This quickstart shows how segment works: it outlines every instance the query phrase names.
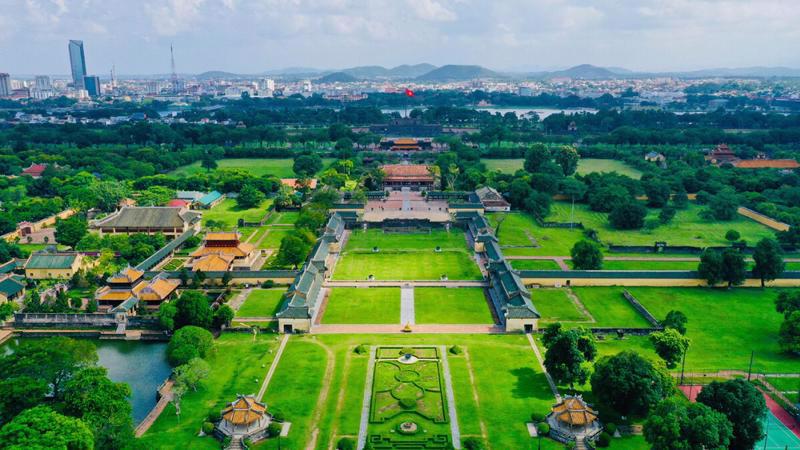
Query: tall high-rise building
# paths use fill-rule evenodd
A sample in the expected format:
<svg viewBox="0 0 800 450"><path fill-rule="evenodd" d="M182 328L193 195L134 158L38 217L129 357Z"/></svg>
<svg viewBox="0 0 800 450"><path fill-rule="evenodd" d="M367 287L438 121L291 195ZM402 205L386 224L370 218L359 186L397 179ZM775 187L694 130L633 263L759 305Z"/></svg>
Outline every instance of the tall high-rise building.
<svg viewBox="0 0 800 450"><path fill-rule="evenodd" d="M52 86L51 85L51 81L49 76L44 75L40 75L35 77L35 88L41 91L46 90L50 90Z"/></svg>
<svg viewBox="0 0 800 450"><path fill-rule="evenodd" d="M0 73L0 97L6 97L10 96L11 90L10 75L7 73Z"/></svg>
<svg viewBox="0 0 800 450"><path fill-rule="evenodd" d="M74 86L77 89L85 89L84 78L87 73L85 60L83 40L70 40L68 47L70 59L71 72Z"/></svg>
<svg viewBox="0 0 800 450"><path fill-rule="evenodd" d="M89 96L95 97L101 95L101 87L99 77L94 75L90 76L84 76L84 89L88 92Z"/></svg>

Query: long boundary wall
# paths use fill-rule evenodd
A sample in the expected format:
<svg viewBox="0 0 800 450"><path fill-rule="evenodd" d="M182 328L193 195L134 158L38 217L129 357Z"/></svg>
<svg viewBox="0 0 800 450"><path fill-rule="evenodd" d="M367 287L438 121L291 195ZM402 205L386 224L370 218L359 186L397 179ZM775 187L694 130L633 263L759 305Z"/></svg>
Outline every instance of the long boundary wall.
<svg viewBox="0 0 800 450"><path fill-rule="evenodd" d="M627 286L684 287L707 286L707 282L699 276L696 271L581 271L577 270L563 271L555 270L551 271L543 270L524 270L519 273L525 285L560 286ZM795 287L800 286L800 271L790 271L783 274L779 278L766 284L772 287ZM748 277L742 286L747 287L760 287L761 283L760 279L753 277L752 273L748 273Z"/></svg>
<svg viewBox="0 0 800 450"><path fill-rule="evenodd" d="M736 213L753 220L774 230L779 231L788 231L790 225L779 221L750 209L745 207L739 207Z"/></svg>

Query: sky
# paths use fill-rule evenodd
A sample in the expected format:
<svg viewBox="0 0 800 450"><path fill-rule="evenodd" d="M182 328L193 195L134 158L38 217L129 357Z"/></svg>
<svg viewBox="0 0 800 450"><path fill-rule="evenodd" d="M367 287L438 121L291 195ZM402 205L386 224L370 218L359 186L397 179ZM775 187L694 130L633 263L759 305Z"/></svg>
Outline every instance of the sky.
<svg viewBox="0 0 800 450"><path fill-rule="evenodd" d="M70 38L84 40L88 73L106 75L114 64L118 74L170 73L169 45L174 44L177 69L179 73L198 73L212 69L247 74L288 67L332 69L363 65L436 64L479 64L496 70L523 71L559 69L585 63L644 71L686 70L725 67L774 66L800 67L800 0L248 0L0 0L0 71L15 74L67 74L69 70L67 43Z"/></svg>

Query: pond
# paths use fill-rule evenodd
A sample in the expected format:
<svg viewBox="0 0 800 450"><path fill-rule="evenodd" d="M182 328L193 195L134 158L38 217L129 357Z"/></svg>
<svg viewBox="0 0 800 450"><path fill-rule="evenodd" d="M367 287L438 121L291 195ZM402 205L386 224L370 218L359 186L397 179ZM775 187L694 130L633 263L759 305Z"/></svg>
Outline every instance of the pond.
<svg viewBox="0 0 800 450"><path fill-rule="evenodd" d="M105 340L93 340L98 352L99 364L107 369L109 378L116 382L122 382L130 385L132 393L131 401L133 413L134 424L138 424L156 404L156 392L161 383L171 374L171 369L166 359L166 343L152 342ZM2 346L2 352L6 354L14 351L22 339L16 338Z"/></svg>

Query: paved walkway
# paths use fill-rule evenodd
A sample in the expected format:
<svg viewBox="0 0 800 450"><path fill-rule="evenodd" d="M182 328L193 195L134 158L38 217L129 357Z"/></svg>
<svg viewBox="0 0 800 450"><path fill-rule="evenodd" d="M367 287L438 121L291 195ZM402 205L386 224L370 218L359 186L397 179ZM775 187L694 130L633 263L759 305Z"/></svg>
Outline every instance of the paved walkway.
<svg viewBox="0 0 800 450"><path fill-rule="evenodd" d="M530 345L533 350L541 368L545 375L551 390L557 402L561 402L561 397L557 387L554 381L544 365L544 362L541 354L531 334L526 334L529 341Z"/></svg>
<svg viewBox="0 0 800 450"><path fill-rule="evenodd" d="M461 438L457 415L456 406L449 365L447 348L444 346L440 346L441 359L446 390L446 394L448 403L448 409L453 446L456 450L461 448Z"/></svg>
<svg viewBox="0 0 800 450"><path fill-rule="evenodd" d="M368 422L369 424L369 414L372 397L372 389L374 374L374 368L377 348L373 345L370 349L370 354L368 364L361 412L360 423L357 445L357 450L362 450L366 445Z"/></svg>
<svg viewBox="0 0 800 450"><path fill-rule="evenodd" d="M14 331L10 330L0 330L0 344L4 343L6 340L10 339Z"/></svg>
<svg viewBox="0 0 800 450"><path fill-rule="evenodd" d="M401 307L400 324L404 326L407 325L415 325L415 307L414 288L410 286L405 286L400 289L401 299Z"/></svg>
<svg viewBox="0 0 800 450"><path fill-rule="evenodd" d="M289 334L284 334L275 357L270 365L269 369L259 391L257 395L256 400L260 402L262 399L266 391L270 381L277 367L283 352L288 342L291 335Z"/></svg>
<svg viewBox="0 0 800 450"><path fill-rule="evenodd" d="M406 287L404 286L416 287L488 287L488 282L481 280L452 280L442 281L438 280L420 281L387 280L385 281L360 281L356 280L340 281L327 280L324 285L326 287Z"/></svg>
<svg viewBox="0 0 800 450"><path fill-rule="evenodd" d="M403 333L404 325L396 324L321 324L313 326L311 332L318 334L396 334ZM502 327L495 325L483 325L477 324L473 325L443 324L417 324L412 326L412 332L418 334L504 334L505 332Z"/></svg>
<svg viewBox="0 0 800 450"><path fill-rule="evenodd" d="M229 302L229 305L234 312L238 311L241 306L250 294L253 288L246 288L239 293L236 297Z"/></svg>
<svg viewBox="0 0 800 450"><path fill-rule="evenodd" d="M174 383L171 379L166 381L159 391L160 395L159 401L143 420L137 426L135 430L135 437L140 437L148 430L163 411L168 403L172 400L172 388Z"/></svg>

